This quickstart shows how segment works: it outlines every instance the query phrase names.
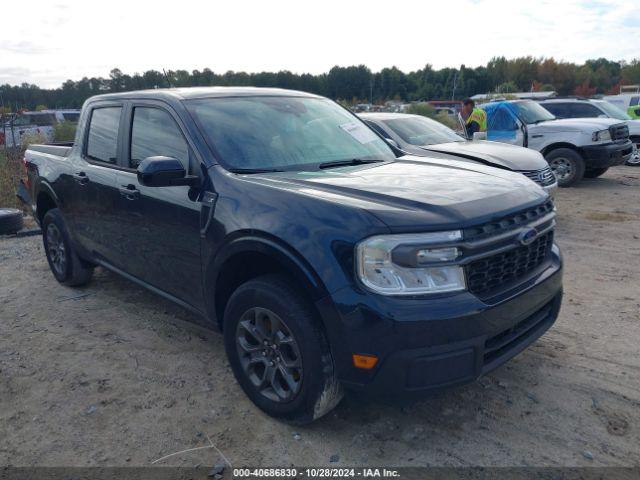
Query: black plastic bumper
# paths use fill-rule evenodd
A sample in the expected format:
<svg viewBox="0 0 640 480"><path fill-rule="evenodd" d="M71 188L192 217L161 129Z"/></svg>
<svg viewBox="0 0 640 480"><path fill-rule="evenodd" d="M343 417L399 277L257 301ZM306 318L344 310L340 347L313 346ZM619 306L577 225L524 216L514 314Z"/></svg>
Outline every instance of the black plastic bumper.
<svg viewBox="0 0 640 480"><path fill-rule="evenodd" d="M447 387L468 383L496 368L521 352L548 330L557 318L562 298L562 267L559 252L555 247L552 262L546 269L509 296L486 304L467 292L446 297L429 299L407 299L366 295L354 297L355 290L335 292L332 302L320 302L319 307L326 322L339 379L346 387L376 396L409 398L424 396ZM354 368L351 357L353 353L375 355L380 359L375 368L370 371ZM330 318L326 317L332 310L335 314Z"/></svg>
<svg viewBox="0 0 640 480"><path fill-rule="evenodd" d="M606 168L625 163L631 155L633 150L633 146L632 141L628 140L620 143L611 143L603 145L591 146L582 147L587 168Z"/></svg>

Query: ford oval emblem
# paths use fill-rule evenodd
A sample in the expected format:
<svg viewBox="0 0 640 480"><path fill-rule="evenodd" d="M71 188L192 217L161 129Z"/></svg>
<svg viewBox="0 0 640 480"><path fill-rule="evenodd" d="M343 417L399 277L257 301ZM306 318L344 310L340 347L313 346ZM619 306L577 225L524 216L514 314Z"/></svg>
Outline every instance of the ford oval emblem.
<svg viewBox="0 0 640 480"><path fill-rule="evenodd" d="M521 232L518 236L518 240L522 245L526 246L532 243L537 238L538 234L537 230L533 228L528 228Z"/></svg>

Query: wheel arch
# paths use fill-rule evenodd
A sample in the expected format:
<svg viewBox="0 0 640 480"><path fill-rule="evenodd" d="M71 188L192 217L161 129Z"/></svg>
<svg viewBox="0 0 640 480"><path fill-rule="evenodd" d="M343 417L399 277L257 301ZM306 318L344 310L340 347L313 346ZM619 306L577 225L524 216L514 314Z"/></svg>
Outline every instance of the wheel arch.
<svg viewBox="0 0 640 480"><path fill-rule="evenodd" d="M546 155L552 151L556 150L560 148L567 148L575 151L583 157L583 153L581 149L573 144L566 142L557 142L546 146L541 150L541 154L546 157Z"/></svg>
<svg viewBox="0 0 640 480"><path fill-rule="evenodd" d="M206 314L221 331L222 329L223 313L230 296L238 286L253 278L270 273L280 273L292 279L294 287L315 307L314 303L328 294L326 287L312 266L292 247L281 240L265 233L257 233L253 231L238 233L219 248L213 260L206 266L204 284Z"/></svg>
<svg viewBox="0 0 640 480"><path fill-rule="evenodd" d="M38 186L38 190L35 202L35 208L36 218L40 226L44 217L47 212L53 208L58 208L59 204L59 200L52 187L47 182L41 181Z"/></svg>

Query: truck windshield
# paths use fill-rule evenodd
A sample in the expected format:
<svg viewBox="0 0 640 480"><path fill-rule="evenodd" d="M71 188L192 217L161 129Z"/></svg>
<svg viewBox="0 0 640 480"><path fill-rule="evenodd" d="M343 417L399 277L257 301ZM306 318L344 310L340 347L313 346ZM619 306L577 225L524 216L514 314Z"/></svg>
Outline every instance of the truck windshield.
<svg viewBox="0 0 640 480"><path fill-rule="evenodd" d="M520 102L515 102L514 104L517 110L519 118L526 124L533 124L556 119L556 117L547 110L537 103L532 101L524 101Z"/></svg>
<svg viewBox="0 0 640 480"><path fill-rule="evenodd" d="M389 146L361 121L332 101L321 98L285 96L264 96L260 97L235 97L189 100L185 102L188 109L218 155L225 168L242 172L284 170L315 170L329 166L359 165L371 161L389 161L395 159L395 155Z"/></svg>
<svg viewBox="0 0 640 480"><path fill-rule="evenodd" d="M423 117L416 116L390 120L384 120L383 122L406 142L412 145L425 146L453 142L461 142L465 140L459 136L455 132L439 122Z"/></svg>
<svg viewBox="0 0 640 480"><path fill-rule="evenodd" d="M632 119L627 113L615 106L605 101L597 102L597 104L603 112L604 111L607 116L614 119L625 120L630 120Z"/></svg>

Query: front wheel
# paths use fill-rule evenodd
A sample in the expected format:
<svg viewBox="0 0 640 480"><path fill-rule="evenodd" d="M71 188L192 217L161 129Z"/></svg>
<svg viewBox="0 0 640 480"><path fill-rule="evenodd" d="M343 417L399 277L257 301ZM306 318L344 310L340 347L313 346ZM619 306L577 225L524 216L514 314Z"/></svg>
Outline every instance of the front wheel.
<svg viewBox="0 0 640 480"><path fill-rule="evenodd" d="M574 150L567 148L558 148L546 154L545 158L555 175L560 187L566 187L573 186L583 178L585 171L585 163L581 155Z"/></svg>
<svg viewBox="0 0 640 480"><path fill-rule="evenodd" d="M290 284L286 277L275 275L265 275L244 283L232 295L225 310L223 330L226 351L235 377L246 394L264 412L276 418L298 424L308 423L324 415L336 406L342 397L342 389L336 377L334 365L328 342L311 306Z"/></svg>

